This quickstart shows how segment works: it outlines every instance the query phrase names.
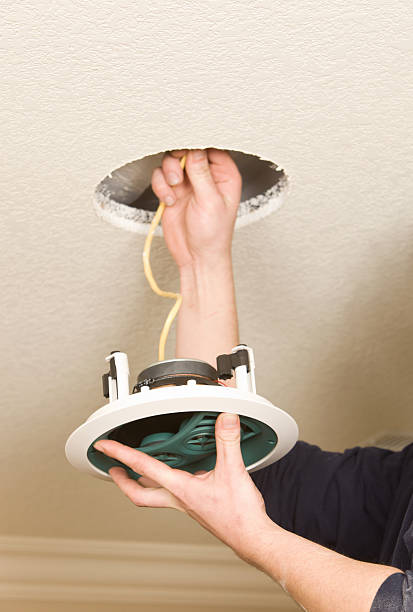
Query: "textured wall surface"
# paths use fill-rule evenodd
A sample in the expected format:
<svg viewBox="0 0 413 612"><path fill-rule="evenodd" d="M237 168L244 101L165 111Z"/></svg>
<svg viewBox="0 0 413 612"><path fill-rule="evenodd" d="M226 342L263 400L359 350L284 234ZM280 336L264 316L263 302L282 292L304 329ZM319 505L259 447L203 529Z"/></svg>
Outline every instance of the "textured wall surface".
<svg viewBox="0 0 413 612"><path fill-rule="evenodd" d="M291 192L279 213L237 232L233 250L242 341L256 348L258 391L292 414L299 423L302 438L334 450L353 445L379 430L413 430L410 402L413 389L413 239L411 110L412 88L409 64L412 14L408 2L269 1L171 2L161 1L42 2L3 3L2 48L4 75L2 88L1 257L1 486L0 524L2 533L51 536L196 542L214 542L212 536L187 517L169 510L136 509L112 486L76 472L64 459L65 438L102 402L100 382L107 352L118 347L129 354L133 375L154 360L159 333L169 306L149 290L140 264L144 238L117 229L96 218L91 202L95 186L113 169L139 157L170 148L210 146L243 150L274 160L290 176ZM173 261L159 238L153 248L153 267L160 286L179 288ZM173 334L169 341L169 356L173 355Z"/></svg>
<svg viewBox="0 0 413 612"><path fill-rule="evenodd" d="M94 605L93 603L87 604L78 604L55 602L42 601L38 602L5 601L4 604L7 608L7 612L73 612L74 608L78 612L115 612L137 612L136 604L128 605L116 604L116 608L111 604L106 605L101 603ZM251 607L243 608L238 607L232 608L227 607L220 609L214 606L213 608L201 606L197 602L196 607L197 612L251 612ZM177 607L168 605L167 609L163 606L150 606L138 607L139 612L170 612L187 612L181 605ZM283 609L277 607L276 612L294 612L294 607L287 607ZM188 607L188 612L193 609L193 607ZM298 605L295 611L300 612Z"/></svg>

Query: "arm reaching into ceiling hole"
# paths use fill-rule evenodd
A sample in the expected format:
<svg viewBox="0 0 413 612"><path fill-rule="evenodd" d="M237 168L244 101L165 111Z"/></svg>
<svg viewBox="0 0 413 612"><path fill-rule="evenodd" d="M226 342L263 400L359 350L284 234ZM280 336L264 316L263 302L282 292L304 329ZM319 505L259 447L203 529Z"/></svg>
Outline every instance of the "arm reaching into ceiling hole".
<svg viewBox="0 0 413 612"><path fill-rule="evenodd" d="M176 358L195 358L205 360L215 367L217 355L230 352L239 342L238 323L231 254L233 232L241 195L242 179L237 167L229 154L222 150L209 148L205 150L171 151L164 156L161 167L154 170L152 177L152 189L159 199L168 205L163 213L162 224L165 241L178 267L180 275L182 302L178 317L176 341ZM181 168L179 159L187 153L185 172Z"/></svg>

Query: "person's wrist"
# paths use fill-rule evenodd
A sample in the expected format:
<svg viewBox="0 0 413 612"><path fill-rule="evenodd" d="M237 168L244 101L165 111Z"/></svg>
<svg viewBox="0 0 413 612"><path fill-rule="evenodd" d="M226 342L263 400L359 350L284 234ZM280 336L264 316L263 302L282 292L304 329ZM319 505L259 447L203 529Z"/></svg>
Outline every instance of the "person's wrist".
<svg viewBox="0 0 413 612"><path fill-rule="evenodd" d="M270 519L267 514L263 519L255 524L254 530L248 540L244 542L242 549L235 551L242 560L262 571L267 571L271 560L276 553L277 539L284 530Z"/></svg>
<svg viewBox="0 0 413 612"><path fill-rule="evenodd" d="M215 284L224 283L233 283L233 275L231 251L226 252L218 253L192 259L191 262L179 267L179 272L181 284L181 293L198 293L202 294L203 289Z"/></svg>
<svg viewBox="0 0 413 612"><path fill-rule="evenodd" d="M219 266L232 264L232 260L231 245L227 248L222 250L206 251L199 255L193 255L190 261L179 267L180 274L184 274L189 271L193 271L201 273L207 272Z"/></svg>

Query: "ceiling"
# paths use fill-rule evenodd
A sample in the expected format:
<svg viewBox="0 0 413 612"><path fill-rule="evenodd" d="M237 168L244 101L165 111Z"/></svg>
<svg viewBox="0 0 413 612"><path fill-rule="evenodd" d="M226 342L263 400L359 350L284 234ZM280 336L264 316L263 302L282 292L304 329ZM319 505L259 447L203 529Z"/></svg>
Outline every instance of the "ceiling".
<svg viewBox="0 0 413 612"><path fill-rule="evenodd" d="M117 229L95 216L92 200L96 185L112 170L141 157L173 148L214 146L248 152L275 161L289 176L290 190L283 207L272 216L236 231L233 250L241 339L255 349L258 392L292 414L300 426L301 438L334 450L354 445L378 432L413 430L411 411L413 347L413 239L411 109L412 90L409 45L412 16L407 2L306 2L232 1L172 3L164 0L103 2L3 2L3 84L2 88L1 257L1 478L4 501L0 507L2 533L66 537L192 542L215 541L197 523L172 510L136 509L111 485L76 472L65 460L64 445L69 433L102 404L101 375L107 367L104 358L114 347L128 352L133 376L155 359L159 334L169 307L148 288L141 265L144 236ZM178 290L178 274L161 238L157 238L152 251L153 268L160 286ZM173 333L168 342L169 357L173 357Z"/></svg>

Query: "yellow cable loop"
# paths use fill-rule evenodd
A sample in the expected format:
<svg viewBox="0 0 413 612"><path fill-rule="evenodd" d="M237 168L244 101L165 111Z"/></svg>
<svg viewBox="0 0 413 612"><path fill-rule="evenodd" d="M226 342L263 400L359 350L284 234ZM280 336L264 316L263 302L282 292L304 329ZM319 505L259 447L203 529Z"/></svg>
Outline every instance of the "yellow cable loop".
<svg viewBox="0 0 413 612"><path fill-rule="evenodd" d="M150 252L153 236L156 228L161 220L165 207L165 203L161 201L151 224L144 246L143 256L144 272L150 286L155 293L163 297L176 299L176 302L170 311L162 330L159 343L158 360L162 362L165 358L165 345L170 328L178 312L182 302L182 295L171 292L164 291L159 288L153 276L150 264ZM180 161L181 168L184 169L186 160L185 154Z"/></svg>

